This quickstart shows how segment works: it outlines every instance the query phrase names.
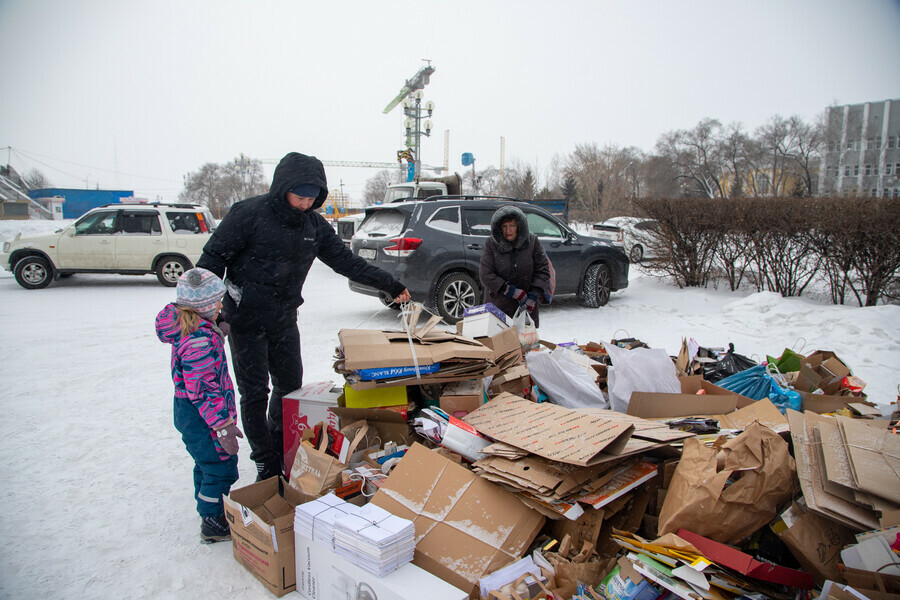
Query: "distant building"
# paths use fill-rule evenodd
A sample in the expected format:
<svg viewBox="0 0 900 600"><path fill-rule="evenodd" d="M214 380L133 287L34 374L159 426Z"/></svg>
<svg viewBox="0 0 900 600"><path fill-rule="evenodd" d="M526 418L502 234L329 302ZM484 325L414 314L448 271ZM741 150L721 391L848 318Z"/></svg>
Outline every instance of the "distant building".
<svg viewBox="0 0 900 600"><path fill-rule="evenodd" d="M29 190L28 194L33 200L48 198L63 198L62 206L63 218L68 219L78 218L92 208L122 201L122 199L128 199L134 197L134 192L127 190L99 190L55 188L47 188L45 189Z"/></svg>
<svg viewBox="0 0 900 600"><path fill-rule="evenodd" d="M900 198L900 99L875 102L827 107L825 118L826 135L822 164L819 171L819 195L855 195Z"/></svg>

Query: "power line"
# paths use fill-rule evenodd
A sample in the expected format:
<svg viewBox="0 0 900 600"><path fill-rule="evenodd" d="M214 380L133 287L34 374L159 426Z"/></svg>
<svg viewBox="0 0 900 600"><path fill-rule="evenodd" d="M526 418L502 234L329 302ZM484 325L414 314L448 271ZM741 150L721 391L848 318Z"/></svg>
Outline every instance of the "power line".
<svg viewBox="0 0 900 600"><path fill-rule="evenodd" d="M48 156L23 150L19 148L7 147L18 155L22 155L49 168L56 168L38 160L34 157L40 157L45 159L57 161L63 163L103 172L120 175L170 183L179 183L174 180L136 174L107 169ZM56 169L58 171L68 176L78 178L77 176L66 173L62 170Z"/></svg>

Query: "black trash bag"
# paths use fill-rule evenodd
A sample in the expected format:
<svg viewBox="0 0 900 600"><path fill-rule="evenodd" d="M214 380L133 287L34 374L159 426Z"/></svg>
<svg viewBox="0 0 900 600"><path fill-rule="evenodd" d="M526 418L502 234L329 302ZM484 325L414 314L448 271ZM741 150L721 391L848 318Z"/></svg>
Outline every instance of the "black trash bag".
<svg viewBox="0 0 900 600"><path fill-rule="evenodd" d="M734 344L729 342L729 349L724 356L715 363L707 364L704 368L703 376L705 380L714 383L737 373L758 365L752 359L734 352Z"/></svg>

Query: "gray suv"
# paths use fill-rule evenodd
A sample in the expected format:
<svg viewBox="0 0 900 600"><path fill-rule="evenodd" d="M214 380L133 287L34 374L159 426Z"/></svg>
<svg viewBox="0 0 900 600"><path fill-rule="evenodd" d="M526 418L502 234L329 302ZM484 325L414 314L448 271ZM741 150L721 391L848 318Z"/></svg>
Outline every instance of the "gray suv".
<svg viewBox="0 0 900 600"><path fill-rule="evenodd" d="M611 292L628 287L629 261L621 247L593 237L580 235L551 214L536 206L510 198L467 196L434 196L424 200L410 200L366 208L366 217L351 241L352 251L369 262L389 272L407 286L414 301L421 302L452 324L462 318L465 309L482 302L483 292L478 275L481 254L490 231L491 216L500 206L513 203L526 214L530 232L538 236L556 271L556 295L577 295L589 308L607 304ZM392 306L391 300L375 289L349 281L350 290L380 298L385 305Z"/></svg>

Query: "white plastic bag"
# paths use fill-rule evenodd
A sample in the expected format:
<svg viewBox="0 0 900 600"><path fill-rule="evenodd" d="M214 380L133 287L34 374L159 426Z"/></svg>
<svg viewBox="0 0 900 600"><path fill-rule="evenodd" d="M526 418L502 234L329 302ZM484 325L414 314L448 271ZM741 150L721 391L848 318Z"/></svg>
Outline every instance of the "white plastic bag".
<svg viewBox="0 0 900 600"><path fill-rule="evenodd" d="M520 307L515 314L513 318L513 322L518 331L520 344L524 352L538 348L540 344L539 335L527 309Z"/></svg>
<svg viewBox="0 0 900 600"><path fill-rule="evenodd" d="M626 413L632 392L638 391L643 392L681 393L681 387L673 361L663 349L638 348L630 350L620 348L614 344L603 344L613 365L608 368L608 391L611 410Z"/></svg>
<svg viewBox="0 0 900 600"><path fill-rule="evenodd" d="M571 351L558 347L551 352L543 351L527 353L525 357L528 368L533 379L555 404L572 409L587 407L607 408L609 404L597 384L571 356Z"/></svg>

